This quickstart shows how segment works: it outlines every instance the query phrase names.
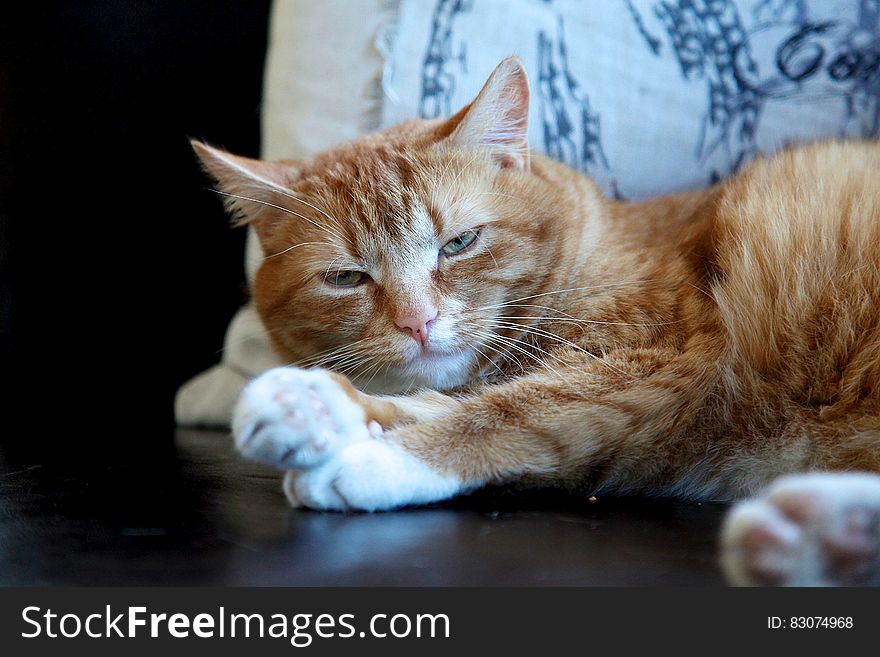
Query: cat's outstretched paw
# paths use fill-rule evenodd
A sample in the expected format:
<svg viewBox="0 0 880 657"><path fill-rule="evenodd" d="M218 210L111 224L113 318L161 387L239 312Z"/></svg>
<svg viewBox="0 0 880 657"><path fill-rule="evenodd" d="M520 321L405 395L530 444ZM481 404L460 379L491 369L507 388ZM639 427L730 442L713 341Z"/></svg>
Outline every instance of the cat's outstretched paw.
<svg viewBox="0 0 880 657"><path fill-rule="evenodd" d="M233 415L233 432L237 448L246 457L284 470L315 467L331 458L345 445L370 439L370 429L366 423L363 409L348 396L326 371L291 368L276 368L265 373L250 383L242 393Z"/></svg>
<svg viewBox="0 0 880 657"><path fill-rule="evenodd" d="M722 564L729 581L735 585L828 586L880 585L880 476L860 473L812 473L782 477L760 497L737 504L727 516L722 533Z"/></svg>
<svg viewBox="0 0 880 657"><path fill-rule="evenodd" d="M276 368L258 377L245 388L237 405L233 419L233 432L237 448L246 457L288 471L283 488L292 505L322 510L346 511L353 510L376 511L443 500L461 491L461 483L454 478L439 474L398 446L381 438L382 428L375 422L367 423L362 407L355 403L326 371L291 368Z"/></svg>
<svg viewBox="0 0 880 657"><path fill-rule="evenodd" d="M292 504L320 510L349 511L383 511L409 505L423 504L444 500L462 492L463 486L456 478L440 474L396 445L379 439L347 445L333 458L316 468L287 472L284 483L284 490Z"/></svg>

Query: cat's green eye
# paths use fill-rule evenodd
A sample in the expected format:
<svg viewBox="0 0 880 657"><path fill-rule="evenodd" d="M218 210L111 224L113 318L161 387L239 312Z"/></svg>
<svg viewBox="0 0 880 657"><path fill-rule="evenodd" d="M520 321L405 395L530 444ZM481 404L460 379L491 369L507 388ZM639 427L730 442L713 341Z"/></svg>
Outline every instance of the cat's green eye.
<svg viewBox="0 0 880 657"><path fill-rule="evenodd" d="M469 230L459 235L448 242L441 248L441 253L447 256L451 256L460 253L466 249L475 241L479 234L479 230Z"/></svg>
<svg viewBox="0 0 880 657"><path fill-rule="evenodd" d="M362 271L350 270L340 270L325 276L325 282L336 287L352 287L370 279L369 275Z"/></svg>

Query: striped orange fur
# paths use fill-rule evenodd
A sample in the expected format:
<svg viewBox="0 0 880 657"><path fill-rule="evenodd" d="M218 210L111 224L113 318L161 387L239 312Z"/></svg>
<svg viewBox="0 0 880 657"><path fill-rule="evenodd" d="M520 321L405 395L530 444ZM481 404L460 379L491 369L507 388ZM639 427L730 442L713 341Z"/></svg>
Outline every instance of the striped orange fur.
<svg viewBox="0 0 880 657"><path fill-rule="evenodd" d="M565 166L526 149L528 83L517 59L502 62L476 101L448 120L412 121L301 161L263 162L234 156L199 144L193 144L238 218L254 226L266 253L252 295L278 353L292 364L327 367L385 431L384 435L436 469L467 482L520 482L719 499L747 496L785 472L820 470L880 470L880 145L872 142L826 142L795 148L754 162L728 181L703 190L635 203L607 200L592 181ZM424 349L399 327L399 319L431 305L439 312ZM469 230L479 235L469 248L447 258L438 249ZM353 287L335 287L328 280L350 270L370 276Z"/></svg>

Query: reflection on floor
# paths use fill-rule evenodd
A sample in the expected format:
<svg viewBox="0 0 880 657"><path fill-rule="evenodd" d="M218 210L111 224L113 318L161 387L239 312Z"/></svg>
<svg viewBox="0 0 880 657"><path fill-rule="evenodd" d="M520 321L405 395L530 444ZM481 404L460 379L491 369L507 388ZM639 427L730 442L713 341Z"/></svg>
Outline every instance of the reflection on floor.
<svg viewBox="0 0 880 657"><path fill-rule="evenodd" d="M554 492L486 491L440 506L377 514L327 514L289 509L280 491L280 474L242 460L233 452L229 436L219 432L178 430L173 444L134 463L130 455L116 463L84 465L20 454L0 456L0 585L390 585L664 586L723 585L717 562L717 534L724 506L639 498L590 500Z"/></svg>

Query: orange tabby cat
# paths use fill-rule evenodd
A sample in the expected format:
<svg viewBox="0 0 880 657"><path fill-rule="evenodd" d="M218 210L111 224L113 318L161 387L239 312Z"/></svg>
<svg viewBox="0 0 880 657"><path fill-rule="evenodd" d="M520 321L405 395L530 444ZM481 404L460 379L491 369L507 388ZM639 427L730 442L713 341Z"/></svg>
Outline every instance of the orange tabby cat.
<svg viewBox="0 0 880 657"><path fill-rule="evenodd" d="M377 510L436 501L491 483L554 484L590 491L634 492L726 501L754 494L785 472L880 469L880 146L873 143L815 144L755 162L731 180L708 189L637 203L610 201L583 175L529 150L526 136L529 91L526 75L517 58L499 64L475 101L447 120L412 121L301 161L264 162L238 157L194 142L194 147L240 221L254 226L266 255L253 288L254 300L278 353L297 367L274 369L249 384L236 410L233 429L241 453L288 470L284 488L292 503L316 508ZM734 510L725 530L727 569L736 582L863 581L871 575L880 505L880 478L864 475L785 480L769 497ZM816 543L838 547L815 555Z"/></svg>

